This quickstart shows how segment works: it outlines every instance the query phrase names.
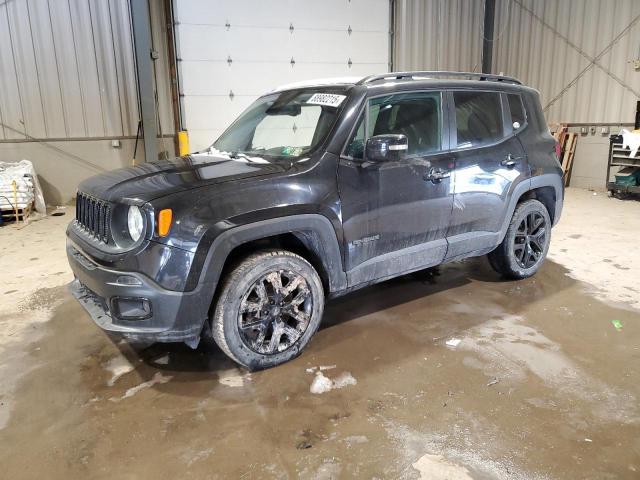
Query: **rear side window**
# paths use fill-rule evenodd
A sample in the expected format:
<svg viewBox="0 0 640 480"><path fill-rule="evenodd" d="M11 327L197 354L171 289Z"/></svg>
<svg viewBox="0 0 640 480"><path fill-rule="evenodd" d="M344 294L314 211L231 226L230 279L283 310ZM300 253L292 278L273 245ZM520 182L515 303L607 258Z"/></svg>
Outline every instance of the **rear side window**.
<svg viewBox="0 0 640 480"><path fill-rule="evenodd" d="M503 125L502 121L500 97L499 93L487 92L466 91L453 93L454 98L457 134L457 147L462 148L475 147L496 142L503 137Z"/></svg>
<svg viewBox="0 0 640 480"><path fill-rule="evenodd" d="M515 94L508 94L507 97L514 131L522 127L525 123L526 119L524 110L522 102L520 96Z"/></svg>

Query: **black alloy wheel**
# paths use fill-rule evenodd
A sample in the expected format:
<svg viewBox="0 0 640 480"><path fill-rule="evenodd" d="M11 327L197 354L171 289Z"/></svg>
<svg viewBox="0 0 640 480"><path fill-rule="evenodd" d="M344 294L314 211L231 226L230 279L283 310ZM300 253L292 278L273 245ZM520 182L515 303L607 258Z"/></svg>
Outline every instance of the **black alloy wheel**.
<svg viewBox="0 0 640 480"><path fill-rule="evenodd" d="M238 317L238 329L244 343L256 353L269 355L287 350L296 343L308 328L313 307L313 300L311 291L307 282L302 276L292 271L279 270L270 272L260 278L251 285L241 301Z"/></svg>

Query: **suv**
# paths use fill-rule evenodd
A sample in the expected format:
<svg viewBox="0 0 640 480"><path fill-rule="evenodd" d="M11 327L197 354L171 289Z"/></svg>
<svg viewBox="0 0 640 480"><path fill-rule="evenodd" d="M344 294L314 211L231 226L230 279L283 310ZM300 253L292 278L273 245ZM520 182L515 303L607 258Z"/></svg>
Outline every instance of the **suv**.
<svg viewBox="0 0 640 480"><path fill-rule="evenodd" d="M560 218L564 190L556 143L547 128L537 92L510 77L456 72L405 72L372 76L357 80L319 81L282 87L256 100L207 150L168 161L158 161L95 176L81 183L77 194L76 217L67 230L67 253L75 278L70 289L101 328L138 340L168 342L183 341L195 349L202 335L211 337L230 358L252 370L274 366L298 356L320 325L325 300L397 276L460 259L488 254L490 265L506 278L519 279L531 276L540 268L548 251L552 226Z"/></svg>

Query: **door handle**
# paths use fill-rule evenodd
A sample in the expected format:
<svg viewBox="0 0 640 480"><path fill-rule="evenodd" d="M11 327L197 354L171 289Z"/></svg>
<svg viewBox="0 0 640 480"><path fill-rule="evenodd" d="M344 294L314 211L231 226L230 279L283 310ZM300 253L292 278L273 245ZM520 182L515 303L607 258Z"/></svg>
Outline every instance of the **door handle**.
<svg viewBox="0 0 640 480"><path fill-rule="evenodd" d="M500 163L500 165L509 168L513 168L518 163L521 158L522 157L516 157L512 154L508 154Z"/></svg>
<svg viewBox="0 0 640 480"><path fill-rule="evenodd" d="M446 170L431 168L427 174L423 177L425 181L430 181L435 184L441 182L442 180L451 176L451 172Z"/></svg>

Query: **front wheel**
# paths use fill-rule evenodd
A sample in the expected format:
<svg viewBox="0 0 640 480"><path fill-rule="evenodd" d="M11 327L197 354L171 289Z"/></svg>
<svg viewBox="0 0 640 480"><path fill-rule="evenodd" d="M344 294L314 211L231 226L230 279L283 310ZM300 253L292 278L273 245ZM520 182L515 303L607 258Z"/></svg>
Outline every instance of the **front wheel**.
<svg viewBox="0 0 640 480"><path fill-rule="evenodd" d="M488 254L489 262L494 270L508 278L519 279L530 277L538 271L547 255L550 243L552 225L549 214L545 206L537 200L532 199L521 203L516 208L504 239L496 249Z"/></svg>
<svg viewBox="0 0 640 480"><path fill-rule="evenodd" d="M281 364L298 356L318 328L324 308L324 294L320 277L312 266L300 256L288 251L270 250L251 255L242 261L226 278L217 301L212 320L212 335L217 344L231 359L252 370L267 368Z"/></svg>

